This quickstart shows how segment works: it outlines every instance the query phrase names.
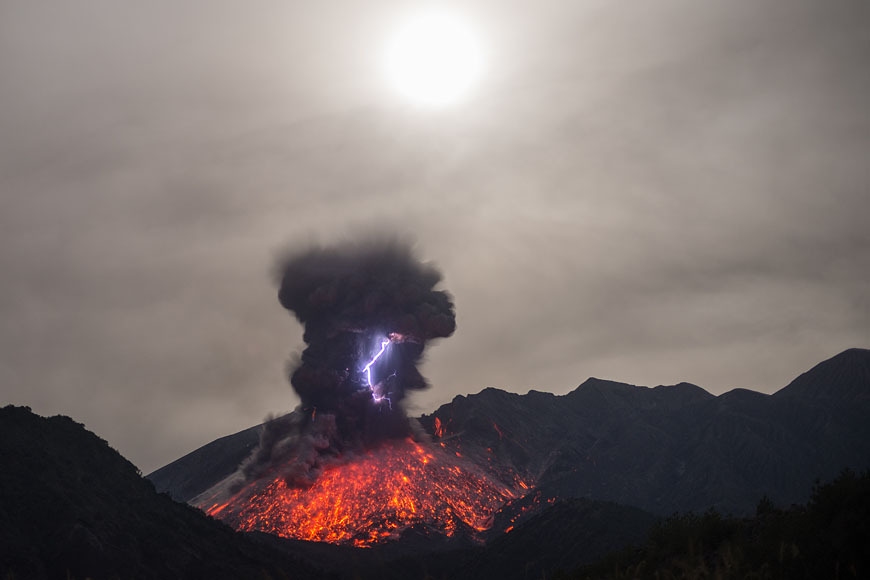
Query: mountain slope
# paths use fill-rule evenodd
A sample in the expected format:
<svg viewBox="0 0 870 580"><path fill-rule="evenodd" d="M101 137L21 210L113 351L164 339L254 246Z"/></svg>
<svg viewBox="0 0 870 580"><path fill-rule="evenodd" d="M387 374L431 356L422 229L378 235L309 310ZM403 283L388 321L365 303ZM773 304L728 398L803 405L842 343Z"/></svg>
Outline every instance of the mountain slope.
<svg viewBox="0 0 870 580"><path fill-rule="evenodd" d="M195 509L156 493L151 483L141 477L135 467L95 435L67 417L40 418L25 407L6 406L0 411L0 578L80 578L253 578L267 575L272 578L318 578L317 572L284 554L255 543Z"/></svg>
<svg viewBox="0 0 870 580"><path fill-rule="evenodd" d="M853 403L867 403L870 398L870 349L851 348L817 365L797 378L773 396L778 399L797 399L835 406L840 406Z"/></svg>
<svg viewBox="0 0 870 580"><path fill-rule="evenodd" d="M258 425L218 439L182 457L171 464L159 469L148 475L148 479L161 491L166 491L175 501L186 501L218 482L234 471L244 459L248 457L258 443L262 426Z"/></svg>
<svg viewBox="0 0 870 580"><path fill-rule="evenodd" d="M773 397L740 388L716 397L690 384L649 389L592 378L564 397L531 393L523 397L485 391L470 397L459 397L420 421L431 431L441 424L441 443L496 471L513 470L528 477L544 495L560 497L587 497L636 506L660 514L714 507L726 513L749 514L761 496L767 494L779 504L803 502L815 478L832 479L843 467L870 468L870 350L852 349L820 364Z"/></svg>
<svg viewBox="0 0 870 580"><path fill-rule="evenodd" d="M804 502L815 478L832 479L843 468L866 469L870 462L870 350L852 348L814 367L772 396L738 388L717 397L689 383L648 388L592 378L564 397L533 391L523 396L488 387L476 395L460 396L419 420L436 441L502 478L514 473L548 497L584 497L631 505L660 514L714 507L726 513L749 514L764 493L781 505ZM149 476L158 488L186 501L209 486L205 483L233 471L226 459L228 452L239 456L252 443L250 430L195 451L196 462L178 460Z"/></svg>

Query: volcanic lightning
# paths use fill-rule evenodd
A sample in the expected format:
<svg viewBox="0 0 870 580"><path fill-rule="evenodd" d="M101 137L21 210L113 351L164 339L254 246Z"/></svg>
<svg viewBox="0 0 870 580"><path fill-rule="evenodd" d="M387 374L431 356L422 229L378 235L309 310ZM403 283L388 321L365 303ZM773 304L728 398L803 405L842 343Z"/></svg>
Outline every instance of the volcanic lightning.
<svg viewBox="0 0 870 580"><path fill-rule="evenodd" d="M366 545L392 538L408 527L420 524L450 537L460 528L474 532L488 528L492 514L520 490L480 471L459 456L454 457L429 442L418 423L407 417L401 404L407 392L429 387L417 367L428 341L449 336L455 331L455 316L450 295L435 288L442 278L434 267L416 259L409 244L388 238L288 254L278 266L279 302L303 324L306 347L290 374L290 382L302 402L295 413L266 422L258 446L235 474L194 499L193 503L241 530L258 530L298 539Z"/></svg>
<svg viewBox="0 0 870 580"><path fill-rule="evenodd" d="M391 407L391 402L389 398L381 394L375 393L375 385L372 381L371 368L384 353L387 347L391 342L391 340L383 340L381 344L380 350L376 353L369 363L365 365L363 370L366 374L368 386L372 393L373 400L377 402L386 401Z"/></svg>

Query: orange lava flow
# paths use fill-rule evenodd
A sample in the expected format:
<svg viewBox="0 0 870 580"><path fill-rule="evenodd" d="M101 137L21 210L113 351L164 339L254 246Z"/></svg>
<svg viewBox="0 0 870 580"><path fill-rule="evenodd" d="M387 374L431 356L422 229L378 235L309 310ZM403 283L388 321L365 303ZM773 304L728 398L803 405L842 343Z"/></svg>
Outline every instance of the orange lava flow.
<svg viewBox="0 0 870 580"><path fill-rule="evenodd" d="M327 467L310 488L289 488L281 477L276 477L255 491L251 485L226 502L212 505L205 511L242 531L262 531L284 537L304 540L369 546L396 536L411 525L422 524L446 536L453 536L461 523L480 533L492 526L492 515L509 500L518 496L512 488L441 450L406 440L392 442L342 463Z"/></svg>

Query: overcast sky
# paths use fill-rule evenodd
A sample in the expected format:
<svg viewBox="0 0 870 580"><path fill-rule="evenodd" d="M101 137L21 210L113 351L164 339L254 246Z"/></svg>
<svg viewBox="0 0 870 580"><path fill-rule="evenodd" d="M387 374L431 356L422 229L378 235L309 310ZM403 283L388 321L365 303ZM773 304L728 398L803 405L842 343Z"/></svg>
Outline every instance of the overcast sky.
<svg viewBox="0 0 870 580"><path fill-rule="evenodd" d="M690 381L718 394L739 386L772 393L815 364L851 346L870 348L870 3L865 0L464 1L449 4L475 29L486 57L482 76L464 100L434 109L405 101L383 77L383 47L400 20L425 4L394 0L253 1L0 0L0 403L27 404L40 414L66 414L84 423L147 473L205 443L291 409L298 403L285 378L285 362L302 347L300 326L278 303L270 271L280 251L317 240L328 243L368 229L413 235L420 256L439 265L457 306L458 332L429 348L424 371L434 386L410 400L414 414L491 385L523 394L531 388L564 394L591 376L650 386Z"/></svg>

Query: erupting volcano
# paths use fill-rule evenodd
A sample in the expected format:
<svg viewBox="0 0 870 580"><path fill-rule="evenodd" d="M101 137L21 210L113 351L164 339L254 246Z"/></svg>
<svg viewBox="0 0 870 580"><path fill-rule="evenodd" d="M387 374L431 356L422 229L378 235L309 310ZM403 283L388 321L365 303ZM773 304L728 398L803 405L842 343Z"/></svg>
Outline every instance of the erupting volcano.
<svg viewBox="0 0 870 580"><path fill-rule="evenodd" d="M405 414L402 403L407 391L429 386L417 368L428 340L450 336L456 328L451 296L435 287L442 277L434 267L416 260L409 245L395 240L370 240L366 243L315 249L288 256L280 264L279 300L304 326L305 348L289 379L302 402L296 413L266 422L258 446L236 474L195 498L193 503L241 530L258 530L292 538L366 546L390 538L415 524L449 537L462 528L472 533L488 529L494 512L515 496L514 483L503 483L430 442L422 429Z"/></svg>
<svg viewBox="0 0 870 580"><path fill-rule="evenodd" d="M327 466L314 483L308 488L291 487L281 476L266 481L263 487L253 484L242 490L228 502L212 504L206 511L241 530L248 531L258 530L289 538L337 543L351 543L361 547L399 536L402 531L414 525L450 537L463 528L471 533L484 531L491 526L493 513L516 496L512 488L490 477L440 449L408 440L388 442L344 463Z"/></svg>

